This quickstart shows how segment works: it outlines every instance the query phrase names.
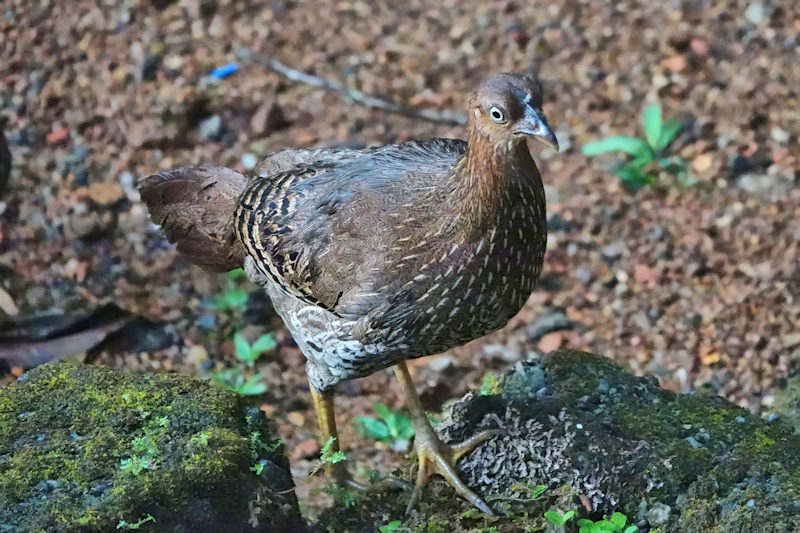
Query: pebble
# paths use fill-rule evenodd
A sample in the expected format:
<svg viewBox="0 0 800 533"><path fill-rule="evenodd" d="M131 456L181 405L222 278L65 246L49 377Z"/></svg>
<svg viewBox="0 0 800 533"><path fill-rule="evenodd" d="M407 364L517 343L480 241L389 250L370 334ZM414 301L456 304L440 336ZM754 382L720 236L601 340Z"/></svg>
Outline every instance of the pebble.
<svg viewBox="0 0 800 533"><path fill-rule="evenodd" d="M258 159L256 155L251 153L245 153L241 158L241 163L243 167L247 170L251 170L258 164Z"/></svg>
<svg viewBox="0 0 800 533"><path fill-rule="evenodd" d="M608 263L612 263L616 261L621 258L623 254L627 251L627 247L623 241L616 241L603 247L601 253L604 260Z"/></svg>
<svg viewBox="0 0 800 533"><path fill-rule="evenodd" d="M747 20L754 24L759 24L763 20L765 11L763 3L756 2L749 5L745 11L744 15Z"/></svg>
<svg viewBox="0 0 800 533"><path fill-rule="evenodd" d="M776 142L780 143L784 143L788 142L790 137L789 133L777 126L772 128L770 134L772 139Z"/></svg>
<svg viewBox="0 0 800 533"><path fill-rule="evenodd" d="M208 140L214 141L219 140L222 128L222 120L219 114L215 114L201 121L199 128L201 135Z"/></svg>

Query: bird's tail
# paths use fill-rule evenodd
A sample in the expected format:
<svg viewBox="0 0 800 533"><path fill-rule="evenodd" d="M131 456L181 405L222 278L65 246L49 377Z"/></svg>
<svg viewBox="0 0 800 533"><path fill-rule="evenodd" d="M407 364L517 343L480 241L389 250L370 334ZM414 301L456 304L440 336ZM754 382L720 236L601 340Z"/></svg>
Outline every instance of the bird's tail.
<svg viewBox="0 0 800 533"><path fill-rule="evenodd" d="M224 167L177 167L148 177L139 182L139 191L155 223L160 225L171 243L177 243L177 251L196 264L211 270L223 271L242 267L245 255L244 248L235 236L233 228L233 216L239 196L247 184L247 177Z"/></svg>

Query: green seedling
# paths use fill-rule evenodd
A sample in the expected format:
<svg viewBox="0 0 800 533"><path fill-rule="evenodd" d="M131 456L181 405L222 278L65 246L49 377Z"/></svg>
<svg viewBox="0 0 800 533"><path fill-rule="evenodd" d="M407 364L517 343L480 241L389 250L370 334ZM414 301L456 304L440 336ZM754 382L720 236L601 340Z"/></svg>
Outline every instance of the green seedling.
<svg viewBox="0 0 800 533"><path fill-rule="evenodd" d="M379 527L379 533L392 533L398 530L402 525L402 521L396 520L388 523Z"/></svg>
<svg viewBox="0 0 800 533"><path fill-rule="evenodd" d="M563 514L557 511L548 511L544 513L544 516L548 521L557 526L564 526L567 522L573 518L575 514L575 510L571 510Z"/></svg>
<svg viewBox="0 0 800 533"><path fill-rule="evenodd" d="M239 332L234 335L235 356L238 360L245 363L252 368L256 360L264 353L275 348L277 345L274 334L270 333L261 335L251 346L247 341Z"/></svg>
<svg viewBox="0 0 800 533"><path fill-rule="evenodd" d="M215 296L211 304L211 308L221 312L225 312L234 309L242 308L246 306L248 299L248 291L238 286L236 281L244 276L244 271L241 268L226 272L226 279L225 288L222 294Z"/></svg>
<svg viewBox="0 0 800 533"><path fill-rule="evenodd" d="M587 519L581 519L576 522L579 528L579 533L606 533L610 532L629 533L637 533L639 528L635 525L627 525L627 518L625 514L616 511L611 517L605 516L603 520L595 521Z"/></svg>
<svg viewBox="0 0 800 533"><path fill-rule="evenodd" d="M260 373L255 374L249 378L245 378L241 368L237 367L225 369L214 374L213 379L222 385L235 391L242 395L258 395L263 393L267 390L267 386L262 382L264 376Z"/></svg>
<svg viewBox="0 0 800 533"><path fill-rule="evenodd" d="M380 441L389 443L394 450L407 450L410 439L414 437L415 432L412 420L407 416L399 412L393 412L386 406L382 404L378 404L374 407L382 419L362 416L355 419L359 427L359 431L364 435Z"/></svg>
<svg viewBox="0 0 800 533"><path fill-rule="evenodd" d="M605 153L622 151L632 158L619 165L616 172L618 176L625 184L634 189L657 182L656 175L652 173L653 162L670 173L685 180L687 173L687 167L685 162L677 156L668 157L665 152L668 147L677 136L682 126L680 122L674 119L663 122L660 104L654 104L645 108L643 115L643 122L646 140L627 136L614 136L585 144L582 149L582 153L587 156L594 156Z"/></svg>
<svg viewBox="0 0 800 533"><path fill-rule="evenodd" d="M120 520L115 529L120 529L137 530L141 528L145 523L150 522L156 523L156 519L152 515L148 514L144 518L140 519L136 522L130 523L124 520Z"/></svg>

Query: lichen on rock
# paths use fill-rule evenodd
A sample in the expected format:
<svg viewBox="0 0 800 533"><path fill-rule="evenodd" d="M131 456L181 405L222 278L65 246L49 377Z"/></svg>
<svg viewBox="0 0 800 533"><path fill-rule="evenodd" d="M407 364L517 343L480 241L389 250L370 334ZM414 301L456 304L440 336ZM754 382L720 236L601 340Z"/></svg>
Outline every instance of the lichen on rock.
<svg viewBox="0 0 800 533"><path fill-rule="evenodd" d="M672 532L764 532L800 530L800 439L788 425L767 422L717 397L680 395L661 389L654 378L637 378L607 358L583 352L564 351L516 365L503 376L490 395L471 394L456 405L439 431L445 441L459 441L482 429L498 428L504 431L460 461L458 468L465 481L483 495L500 516L488 518L470 510L469 505L455 497L443 483L431 483L414 514L403 522L412 531L486 531L493 527L504 532L537 530L544 526L543 513L549 509L576 510L580 516L596 519L618 510L643 531L654 529ZM373 531L390 519L403 519L401 500L377 495L346 517L338 513L340 531ZM363 530L354 524L358 514Z"/></svg>
<svg viewBox="0 0 800 533"><path fill-rule="evenodd" d="M18 382L0 391L0 531L107 531L137 528L144 531L303 531L304 525L300 518L282 443L275 438L261 411L247 408L237 394L200 380L172 374L133 376L102 367L49 363L22 376Z"/></svg>

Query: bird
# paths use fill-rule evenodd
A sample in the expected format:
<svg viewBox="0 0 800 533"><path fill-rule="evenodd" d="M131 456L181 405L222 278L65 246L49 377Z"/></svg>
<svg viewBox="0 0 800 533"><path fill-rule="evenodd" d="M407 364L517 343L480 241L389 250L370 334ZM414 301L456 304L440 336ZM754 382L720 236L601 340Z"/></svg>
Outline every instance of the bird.
<svg viewBox="0 0 800 533"><path fill-rule="evenodd" d="M178 252L200 266L221 271L242 267L250 280L264 289L305 357L309 386L319 422L321 442L331 444L331 452L340 451L332 394L339 383L392 367L401 385L414 426L418 471L407 509L413 509L432 474L438 473L464 498L485 513L492 514L491 508L459 478L455 466L458 459L497 434L494 430L483 431L457 445L442 443L426 416L408 370L406 360L440 353L502 328L520 310L532 292L543 266L547 237L544 187L526 139L533 138L558 151L558 141L542 109L542 87L535 75L507 72L483 79L467 98L466 139L430 138L361 149L320 148L285 149L268 156L245 175L221 166L183 167L157 173L141 181L138 188L155 224L159 224ZM348 476L342 463L326 464L326 474L343 483Z"/></svg>

